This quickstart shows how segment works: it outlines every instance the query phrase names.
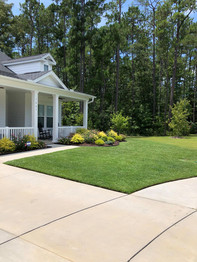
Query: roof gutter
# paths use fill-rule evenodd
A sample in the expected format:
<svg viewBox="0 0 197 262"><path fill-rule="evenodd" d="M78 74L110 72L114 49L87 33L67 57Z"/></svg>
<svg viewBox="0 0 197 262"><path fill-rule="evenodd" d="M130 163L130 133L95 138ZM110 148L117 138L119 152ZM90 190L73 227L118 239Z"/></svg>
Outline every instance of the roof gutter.
<svg viewBox="0 0 197 262"><path fill-rule="evenodd" d="M88 104L93 103L95 98L97 97L92 97L90 101L88 101Z"/></svg>

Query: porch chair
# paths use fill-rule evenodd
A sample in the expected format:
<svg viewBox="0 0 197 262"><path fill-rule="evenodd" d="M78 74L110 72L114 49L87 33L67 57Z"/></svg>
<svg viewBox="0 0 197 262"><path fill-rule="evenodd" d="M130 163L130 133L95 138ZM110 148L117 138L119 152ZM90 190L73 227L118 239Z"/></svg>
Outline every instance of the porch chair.
<svg viewBox="0 0 197 262"><path fill-rule="evenodd" d="M39 133L39 138L42 139L48 139L52 138L51 130L43 130L43 128L40 124L38 127Z"/></svg>

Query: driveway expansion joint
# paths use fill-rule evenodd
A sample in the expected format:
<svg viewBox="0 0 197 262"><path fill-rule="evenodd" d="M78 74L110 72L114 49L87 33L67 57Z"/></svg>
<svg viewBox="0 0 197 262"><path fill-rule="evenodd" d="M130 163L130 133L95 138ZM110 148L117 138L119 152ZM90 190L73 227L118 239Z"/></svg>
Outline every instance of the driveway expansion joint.
<svg viewBox="0 0 197 262"><path fill-rule="evenodd" d="M145 199L152 201L163 203L165 204L177 206L185 208L192 210L197 211L197 208L193 207L191 207L184 205L179 204L166 201L162 200L158 199L160 200L158 200L154 198L148 197L137 195L135 195L136 192L133 193L129 195L132 195L133 197Z"/></svg>
<svg viewBox="0 0 197 262"><path fill-rule="evenodd" d="M184 220L196 213L197 213L197 210L194 211L183 217L168 227L160 233L150 241L138 251L131 257L130 256L129 260L126 261L129 262L133 259L139 254L152 243L162 235L170 229L172 228L183 221Z"/></svg>
<svg viewBox="0 0 197 262"><path fill-rule="evenodd" d="M23 236L33 232L41 228L45 227L58 221L62 220L66 218L77 214L85 211L102 205L116 200L119 199L129 196L126 194L119 196L96 204L82 209L76 211L69 214L55 219L44 224L34 228L19 235L12 238L1 243L0 242L0 246L1 246L16 239L23 237Z"/></svg>

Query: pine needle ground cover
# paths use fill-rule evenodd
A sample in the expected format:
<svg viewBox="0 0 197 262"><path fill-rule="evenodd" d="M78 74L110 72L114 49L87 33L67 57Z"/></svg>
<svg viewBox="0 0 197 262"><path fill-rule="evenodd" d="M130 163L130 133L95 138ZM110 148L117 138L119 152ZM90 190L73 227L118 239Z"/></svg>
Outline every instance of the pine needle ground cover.
<svg viewBox="0 0 197 262"><path fill-rule="evenodd" d="M187 138L177 139L169 137L136 137L128 138L126 142L122 142L119 146L113 147L84 147L38 156L7 162L7 164L47 174L105 188L126 193L131 193L144 188L161 183L197 176L197 136L192 136Z"/></svg>

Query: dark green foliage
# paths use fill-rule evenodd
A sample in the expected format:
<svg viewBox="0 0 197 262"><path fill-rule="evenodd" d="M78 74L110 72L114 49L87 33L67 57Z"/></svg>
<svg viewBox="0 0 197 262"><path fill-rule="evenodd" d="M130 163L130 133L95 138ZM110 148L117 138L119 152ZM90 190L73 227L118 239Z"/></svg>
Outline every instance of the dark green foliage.
<svg viewBox="0 0 197 262"><path fill-rule="evenodd" d="M79 111L80 107L78 102L63 102L62 105L62 116L63 114L62 124L66 126L82 126L83 124L83 116Z"/></svg>
<svg viewBox="0 0 197 262"><path fill-rule="evenodd" d="M67 137L62 137L64 138L60 138L58 141L58 143L65 145L70 145L71 143L71 138Z"/></svg>
<svg viewBox="0 0 197 262"><path fill-rule="evenodd" d="M113 114L111 118L111 128L115 130L115 131L119 133L118 134L127 132L128 128L129 121L129 117L124 117L121 112L119 113Z"/></svg>
<svg viewBox="0 0 197 262"><path fill-rule="evenodd" d="M190 131L190 128L188 120L189 112L188 107L189 109L189 101L185 99L183 99L181 100L175 104L171 110L172 112L172 116L169 126L172 130L172 135L177 136L188 136Z"/></svg>
<svg viewBox="0 0 197 262"><path fill-rule="evenodd" d="M62 0L55 1L46 8L37 0L25 0L21 7L21 14L13 17L10 5L0 1L0 49L10 55L17 57L49 52L53 55L58 64L53 69L68 88L97 96L95 102L89 105L89 128L107 131L111 127L110 119L112 114L118 110L124 116L129 118L129 122L127 132L131 134L150 135L166 135L168 120L171 116L170 105L185 97L189 100L192 108L188 119L194 123L197 121L196 110L197 97L196 93L197 87L197 24L192 21L190 14L196 10L196 1L192 0L176 1L141 1L147 8L148 14L144 9L134 5L130 5L127 11L118 4L125 1L88 0ZM63 102L63 125L82 125L82 106L77 102ZM106 25L98 26L105 14Z"/></svg>
<svg viewBox="0 0 197 262"><path fill-rule="evenodd" d="M190 134L197 134L197 123L190 122L189 124L190 128Z"/></svg>

